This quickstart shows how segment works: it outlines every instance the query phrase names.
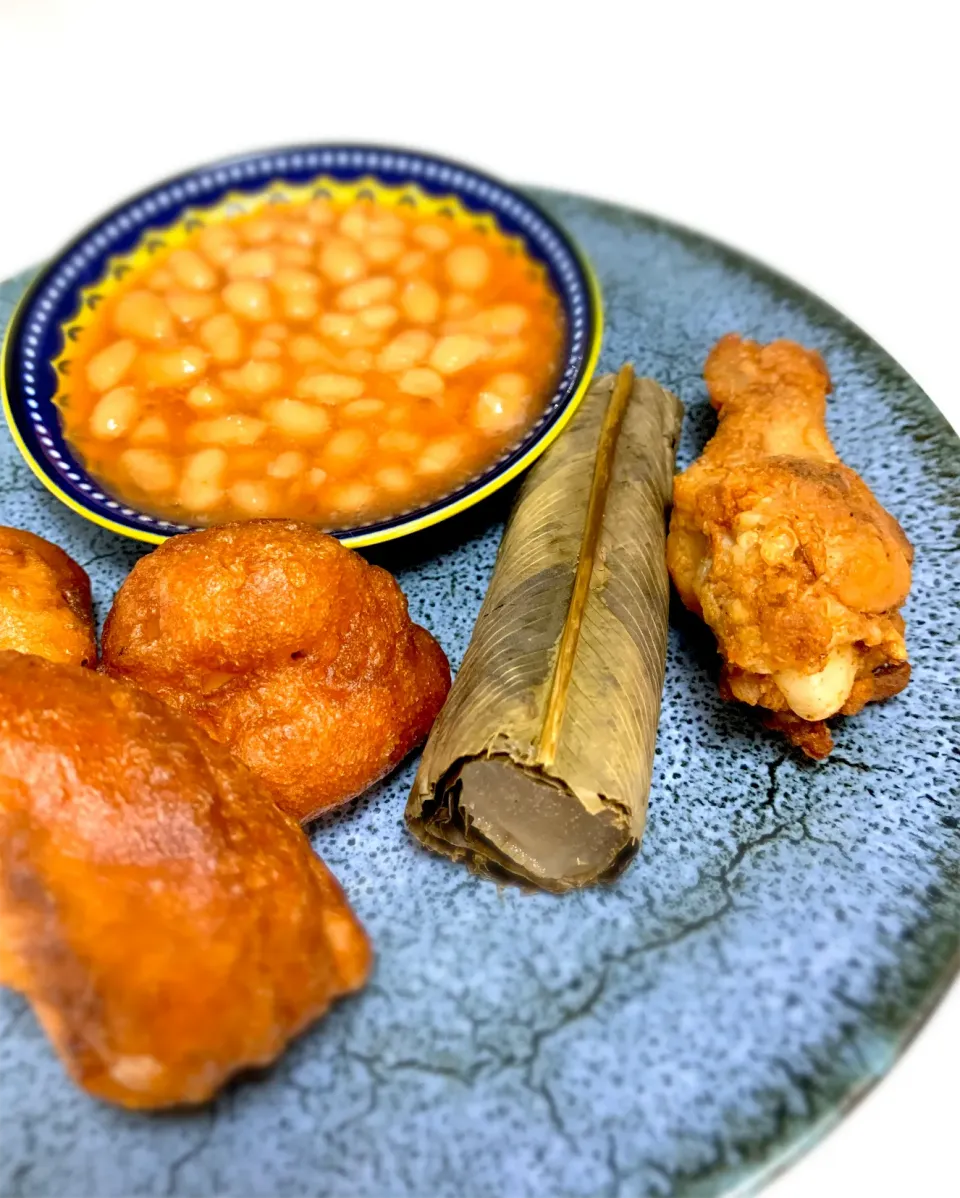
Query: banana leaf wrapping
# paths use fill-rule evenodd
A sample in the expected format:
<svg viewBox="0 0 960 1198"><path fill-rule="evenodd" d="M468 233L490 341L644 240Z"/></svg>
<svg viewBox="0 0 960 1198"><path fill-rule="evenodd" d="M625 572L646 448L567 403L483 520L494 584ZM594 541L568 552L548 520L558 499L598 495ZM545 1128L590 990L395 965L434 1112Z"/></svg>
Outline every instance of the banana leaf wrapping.
<svg viewBox="0 0 960 1198"><path fill-rule="evenodd" d="M532 469L518 497L501 544L492 580L457 679L427 742L406 811L408 827L423 844L482 873L513 878L555 892L588 885L621 869L638 847L645 822L665 664L669 593L665 556L665 519L672 489L675 448L684 409L675 396L627 367L596 380L569 427Z"/></svg>

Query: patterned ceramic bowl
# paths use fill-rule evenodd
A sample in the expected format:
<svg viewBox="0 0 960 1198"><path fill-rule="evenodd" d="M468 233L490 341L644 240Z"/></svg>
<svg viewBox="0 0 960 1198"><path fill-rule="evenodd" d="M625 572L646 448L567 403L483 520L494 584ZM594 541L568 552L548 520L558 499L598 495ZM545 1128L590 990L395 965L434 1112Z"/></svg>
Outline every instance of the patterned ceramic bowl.
<svg viewBox="0 0 960 1198"><path fill-rule="evenodd" d="M44 268L26 294L8 328L0 361L0 385L6 418L17 446L40 481L71 509L95 523L132 538L157 543L188 528L135 509L88 474L64 439L54 398L70 367L70 347L98 302L126 271L149 260L150 254L181 237L192 222L223 206L245 207L316 194L381 196L452 213L456 218L495 223L504 234L522 239L527 253L545 268L567 319L560 379L539 420L496 462L443 498L377 522L335 532L347 545L369 545L417 531L466 509L513 479L547 448L571 417L587 387L599 352L602 328L600 293L591 269L563 230L534 202L504 184L457 163L410 151L360 146L305 146L257 152L194 169L154 186L114 208L79 235Z"/></svg>

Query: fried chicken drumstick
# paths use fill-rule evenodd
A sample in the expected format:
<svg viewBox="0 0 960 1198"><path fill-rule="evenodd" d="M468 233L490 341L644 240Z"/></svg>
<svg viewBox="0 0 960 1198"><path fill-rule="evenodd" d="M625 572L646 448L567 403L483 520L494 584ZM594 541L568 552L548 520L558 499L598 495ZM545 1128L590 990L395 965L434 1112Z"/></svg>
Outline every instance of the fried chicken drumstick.
<svg viewBox="0 0 960 1198"><path fill-rule="evenodd" d="M869 702L893 696L907 685L910 674L900 609L910 589L912 549L897 521L882 507L857 473L839 460L825 429L826 396L831 386L826 366L818 354L785 339L763 346L732 333L719 341L707 359L704 375L720 426L698 460L676 479L667 553L669 570L684 605L703 618L715 634L724 663L720 683L722 696L767 709L765 721L813 758L826 757L834 746L826 718L857 713Z"/></svg>
<svg viewBox="0 0 960 1198"><path fill-rule="evenodd" d="M25 995L76 1083L101 1098L135 1109L204 1101L236 1070L272 1061L290 1039L324 1012L335 998L363 985L371 962L368 941L336 882L293 819L282 813L252 773L198 728L134 686L30 655L6 651L0 654L0 981Z"/></svg>

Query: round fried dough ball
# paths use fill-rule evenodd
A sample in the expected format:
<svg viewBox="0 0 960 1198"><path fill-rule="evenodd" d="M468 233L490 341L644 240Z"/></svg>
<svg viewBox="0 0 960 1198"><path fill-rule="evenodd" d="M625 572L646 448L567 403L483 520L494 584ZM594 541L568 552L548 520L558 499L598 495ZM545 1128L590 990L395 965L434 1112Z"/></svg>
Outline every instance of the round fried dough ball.
<svg viewBox="0 0 960 1198"><path fill-rule="evenodd" d="M37 654L53 661L95 667L97 657L90 583L85 571L59 547L29 532L0 526L0 649Z"/></svg>
<svg viewBox="0 0 960 1198"><path fill-rule="evenodd" d="M323 1013L337 996L362 986L371 964L368 941L335 881L293 819L282 812L252 773L193 724L134 686L34 656L0 652L0 981L24 993L75 1082L99 1097L134 1109L204 1101L236 1070L273 1061L291 1038Z"/></svg>
<svg viewBox="0 0 960 1198"><path fill-rule="evenodd" d="M116 596L103 633L103 668L113 676L127 678L193 719L266 781L282 809L305 820L360 793L388 771L425 738L449 690L450 672L444 653L428 632L410 621L405 598L393 577L308 524L275 519L223 525L173 538L138 563Z"/></svg>

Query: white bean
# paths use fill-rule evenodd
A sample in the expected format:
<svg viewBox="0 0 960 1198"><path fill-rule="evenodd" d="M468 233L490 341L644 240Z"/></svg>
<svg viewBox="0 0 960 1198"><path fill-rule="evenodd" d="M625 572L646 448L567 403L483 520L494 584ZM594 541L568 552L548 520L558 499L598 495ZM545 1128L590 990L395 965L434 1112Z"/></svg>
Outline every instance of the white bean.
<svg viewBox="0 0 960 1198"><path fill-rule="evenodd" d="M307 224L288 224L281 230L280 238L285 244L311 248L316 243L317 237L316 231Z"/></svg>
<svg viewBox="0 0 960 1198"><path fill-rule="evenodd" d="M358 327L358 321L355 316L346 314L325 312L320 317L317 323L318 330L326 337L345 340L353 335Z"/></svg>
<svg viewBox="0 0 960 1198"><path fill-rule="evenodd" d="M285 315L292 320L302 321L309 320L316 316L319 310L319 304L314 296L306 293L293 293L283 296L283 310Z"/></svg>
<svg viewBox="0 0 960 1198"><path fill-rule="evenodd" d="M262 281L253 279L244 279L227 284L222 291L223 302L235 313L252 321L268 321L272 315L270 293L267 287Z"/></svg>
<svg viewBox="0 0 960 1198"><path fill-rule="evenodd" d="M142 358L142 368L145 379L153 387L163 387L178 386L197 379L205 373L207 362L206 354L199 347L187 345L176 349L148 354Z"/></svg>
<svg viewBox="0 0 960 1198"><path fill-rule="evenodd" d="M392 326L399 318L399 312L394 306L387 304L370 306L359 313L359 319L364 326L371 329L380 330Z"/></svg>
<svg viewBox="0 0 960 1198"><path fill-rule="evenodd" d="M488 336L514 336L523 330L529 321L529 312L522 304L506 303L482 311L472 318L471 327L478 333Z"/></svg>
<svg viewBox="0 0 960 1198"><path fill-rule="evenodd" d="M240 480L232 485L229 489L229 497L236 507L251 515L265 515L274 509L274 499L272 490L267 483L253 480Z"/></svg>
<svg viewBox="0 0 960 1198"><path fill-rule="evenodd" d="M507 431L523 423L531 393L528 378L520 373L504 373L494 377L478 395L473 408L472 423L481 431L488 434L495 434Z"/></svg>
<svg viewBox="0 0 960 1198"><path fill-rule="evenodd" d="M451 240L450 234L438 225L424 224L416 227L412 234L413 238L428 249L437 252L441 252L449 247Z"/></svg>
<svg viewBox="0 0 960 1198"><path fill-rule="evenodd" d="M307 204L304 213L310 223L320 227L332 224L335 214L330 201L325 198L316 198Z"/></svg>
<svg viewBox="0 0 960 1198"><path fill-rule="evenodd" d="M112 440L123 436L132 426L139 412L140 402L136 392L131 386L120 386L109 391L100 398L90 416L90 429L93 435L102 440Z"/></svg>
<svg viewBox="0 0 960 1198"><path fill-rule="evenodd" d="M191 291L208 291L213 289L217 282L217 273L201 255L191 249L179 249L170 254L167 260L167 265L181 286Z"/></svg>
<svg viewBox="0 0 960 1198"><path fill-rule="evenodd" d="M359 279L366 273L366 261L355 244L344 239L333 239L325 245L320 255L319 264L322 273L335 284L344 285Z"/></svg>
<svg viewBox="0 0 960 1198"><path fill-rule="evenodd" d="M490 379L485 389L498 393L508 399L528 399L532 392L529 378L524 374L517 372L507 372L498 374Z"/></svg>
<svg viewBox="0 0 960 1198"><path fill-rule="evenodd" d="M221 487L184 478L181 481L177 497L179 504L190 512L206 512L215 507L222 501L224 492Z"/></svg>
<svg viewBox="0 0 960 1198"><path fill-rule="evenodd" d="M408 282L401 293L401 304L406 315L412 322L426 324L435 321L439 313L440 305L440 295L432 285L420 279L415 279Z"/></svg>
<svg viewBox="0 0 960 1198"><path fill-rule="evenodd" d="M149 341L168 339L174 335L175 327L171 312L163 299L149 291L133 290L121 296L114 309L113 322L115 329L124 336L130 336Z"/></svg>
<svg viewBox="0 0 960 1198"><path fill-rule="evenodd" d="M297 396L331 402L335 402L359 397L363 391L363 382L356 377L331 373L306 374L296 385Z"/></svg>
<svg viewBox="0 0 960 1198"><path fill-rule="evenodd" d="M363 241L367 235L369 226L369 218L365 211L358 208L350 208L344 213L339 222L338 229L344 236L358 242Z"/></svg>
<svg viewBox="0 0 960 1198"><path fill-rule="evenodd" d="M259 245L274 239L277 233L277 225L272 221L260 217L246 222L240 226L241 235L250 244Z"/></svg>
<svg viewBox="0 0 960 1198"><path fill-rule="evenodd" d="M240 369L221 372L222 381L229 387L253 396L266 395L280 387L283 381L283 368L278 362L258 360L248 360Z"/></svg>
<svg viewBox="0 0 960 1198"><path fill-rule="evenodd" d="M220 389L209 383L201 383L190 389L185 398L188 405L196 411L210 412L219 410L226 405L226 397Z"/></svg>
<svg viewBox="0 0 960 1198"><path fill-rule="evenodd" d="M227 265L226 272L229 278L234 280L245 279L266 279L272 276L277 270L277 261L275 256L271 251L262 249L244 251L235 257Z"/></svg>
<svg viewBox="0 0 960 1198"><path fill-rule="evenodd" d="M239 252L238 240L235 232L230 226L222 224L216 224L205 227L198 238L199 249L214 266L223 266Z"/></svg>
<svg viewBox="0 0 960 1198"><path fill-rule="evenodd" d="M308 363L323 359L325 351L323 345L317 338L304 334L292 337L288 345L290 356L296 361L302 363Z"/></svg>
<svg viewBox="0 0 960 1198"><path fill-rule="evenodd" d="M152 493L172 490L176 482L176 472L174 464L169 455L153 449L128 449L120 455L119 462L136 486L145 491Z"/></svg>
<svg viewBox="0 0 960 1198"><path fill-rule="evenodd" d="M364 246L364 252L369 261L378 265L386 264L396 259L404 251L404 242L397 237L387 236L371 237Z"/></svg>
<svg viewBox="0 0 960 1198"><path fill-rule="evenodd" d="M445 262L446 274L451 283L460 290L471 291L478 289L486 282L490 272L490 261L487 252L479 246L466 245L453 248L446 257Z"/></svg>
<svg viewBox="0 0 960 1198"><path fill-rule="evenodd" d="M489 364L505 366L515 364L523 360L527 353L526 343L520 338L511 338L492 348L488 358Z"/></svg>
<svg viewBox="0 0 960 1198"><path fill-rule="evenodd" d="M291 268L285 268L277 271L273 279L274 284L281 292L289 294L314 294L320 289L320 280L316 275L309 271Z"/></svg>
<svg viewBox="0 0 960 1198"><path fill-rule="evenodd" d="M375 476L377 483L386 490L396 493L402 493L410 491L414 484L414 477L408 470L398 466L390 466L378 470Z"/></svg>
<svg viewBox="0 0 960 1198"><path fill-rule="evenodd" d="M360 460L368 453L370 444L368 436L362 429L345 429L334 433L327 442L324 448L324 461L332 468L352 464Z"/></svg>
<svg viewBox="0 0 960 1198"><path fill-rule="evenodd" d="M426 398L436 398L444 392L444 382L441 376L434 370L422 367L409 369L401 375L398 384L399 389L405 393Z"/></svg>
<svg viewBox="0 0 960 1198"><path fill-rule="evenodd" d="M295 477L303 471L306 465L306 457L298 451L290 450L281 453L268 464L267 472L270 477L282 480L287 480Z"/></svg>
<svg viewBox="0 0 960 1198"><path fill-rule="evenodd" d="M408 369L424 361L433 347L434 339L428 332L421 330L407 330L393 338L378 355L376 361L377 369L388 374Z"/></svg>
<svg viewBox="0 0 960 1198"><path fill-rule="evenodd" d="M374 502L376 495L374 488L365 483L353 482L336 487L331 494L331 502L334 509L343 511L354 512L362 510Z"/></svg>
<svg viewBox="0 0 960 1198"><path fill-rule="evenodd" d="M376 343L380 338L378 331L367 328L361 324L358 317L354 314L327 312L321 315L316 326L323 335L344 345L352 345L367 346Z"/></svg>
<svg viewBox="0 0 960 1198"><path fill-rule="evenodd" d="M365 419L383 411L386 405L383 400L372 398L363 398L349 402L340 409L344 418L349 419Z"/></svg>
<svg viewBox="0 0 960 1198"><path fill-rule="evenodd" d="M430 475L443 473L451 469L462 458L462 444L459 438L454 437L435 441L428 445L417 461L416 468L419 473Z"/></svg>
<svg viewBox="0 0 960 1198"><path fill-rule="evenodd" d="M214 297L200 292L179 291L167 293L167 302L175 317L186 325L209 316L216 310L216 302Z"/></svg>
<svg viewBox="0 0 960 1198"><path fill-rule="evenodd" d="M337 306L345 311L358 311L371 305L382 303L391 297L397 286L396 281L388 276L375 276L375 277L351 284L340 291L337 297Z"/></svg>
<svg viewBox="0 0 960 1198"><path fill-rule="evenodd" d="M197 452L187 459L178 497L181 504L191 510L202 511L209 510L223 500L223 477L228 464L228 456L224 450L219 448L210 448Z"/></svg>
<svg viewBox="0 0 960 1198"><path fill-rule="evenodd" d="M427 262L428 258L427 254L421 250L413 250L404 254L397 263L395 267L395 272L401 275L408 275L413 274L420 270Z"/></svg>
<svg viewBox="0 0 960 1198"><path fill-rule="evenodd" d="M117 386L131 367L137 355L137 346L133 340L121 340L111 344L94 355L87 364L85 373L88 382L94 390L102 392Z"/></svg>
<svg viewBox="0 0 960 1198"><path fill-rule="evenodd" d="M380 208L371 215L368 222L368 228L371 235L378 236L400 237L404 234L406 226L403 220L394 213Z"/></svg>
<svg viewBox="0 0 960 1198"><path fill-rule="evenodd" d="M187 431L187 439L193 443L217 445L253 445L267 429L266 422L257 418L243 414L233 414L224 417L194 422Z"/></svg>
<svg viewBox="0 0 960 1198"><path fill-rule="evenodd" d="M225 364L236 362L241 357L243 350L243 338L241 328L233 315L229 313L221 313L207 319L200 328L198 337L217 363Z"/></svg>
<svg viewBox="0 0 960 1198"><path fill-rule="evenodd" d="M489 343L483 339L466 335L450 335L441 338L436 344L429 359L430 365L436 370L445 375L455 374L473 365L489 353Z"/></svg>
<svg viewBox="0 0 960 1198"><path fill-rule="evenodd" d="M192 455L185 464L184 477L194 482L205 483L216 486L221 486L229 461L226 451L221 448L208 448L200 451Z"/></svg>
<svg viewBox="0 0 960 1198"><path fill-rule="evenodd" d="M175 280L172 273L164 268L160 268L155 271L147 278L146 283L149 288L154 291L165 291L171 288L175 285Z"/></svg>
<svg viewBox="0 0 960 1198"><path fill-rule="evenodd" d="M308 439L324 435L330 429L330 417L323 408L292 399L284 398L268 402L262 409L263 414L273 426L292 437Z"/></svg>

